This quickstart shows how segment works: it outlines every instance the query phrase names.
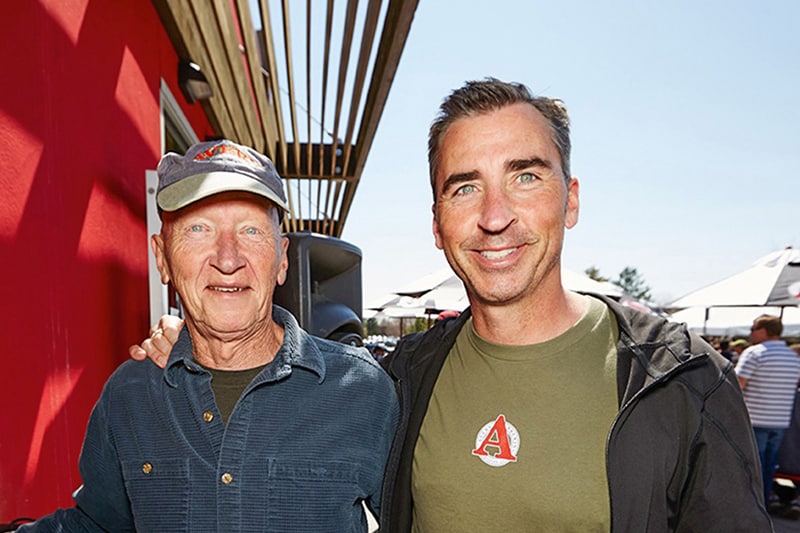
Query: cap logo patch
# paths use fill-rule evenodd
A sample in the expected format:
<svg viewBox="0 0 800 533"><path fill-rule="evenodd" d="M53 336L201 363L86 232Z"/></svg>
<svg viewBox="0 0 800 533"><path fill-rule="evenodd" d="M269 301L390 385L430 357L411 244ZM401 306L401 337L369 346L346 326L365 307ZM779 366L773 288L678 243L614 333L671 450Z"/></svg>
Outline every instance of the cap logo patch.
<svg viewBox="0 0 800 533"><path fill-rule="evenodd" d="M194 161L206 161L218 159L224 159L241 162L257 167L263 166L250 155L235 146L227 144L218 144L198 153L194 158Z"/></svg>

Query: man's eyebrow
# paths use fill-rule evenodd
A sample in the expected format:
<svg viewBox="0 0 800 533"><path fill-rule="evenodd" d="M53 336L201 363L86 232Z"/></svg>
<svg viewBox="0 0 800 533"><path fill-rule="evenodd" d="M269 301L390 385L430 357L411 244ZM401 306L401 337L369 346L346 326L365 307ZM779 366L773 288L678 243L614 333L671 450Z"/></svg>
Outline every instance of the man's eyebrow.
<svg viewBox="0 0 800 533"><path fill-rule="evenodd" d="M446 192L453 187L461 183L472 181L477 178L478 172L476 171L471 171L462 173L452 174L445 179L442 185L442 193Z"/></svg>
<svg viewBox="0 0 800 533"><path fill-rule="evenodd" d="M518 171L530 168L539 168L552 169L552 165L550 162L538 157L532 157L525 159L517 159L511 160L506 163L506 167L508 171Z"/></svg>

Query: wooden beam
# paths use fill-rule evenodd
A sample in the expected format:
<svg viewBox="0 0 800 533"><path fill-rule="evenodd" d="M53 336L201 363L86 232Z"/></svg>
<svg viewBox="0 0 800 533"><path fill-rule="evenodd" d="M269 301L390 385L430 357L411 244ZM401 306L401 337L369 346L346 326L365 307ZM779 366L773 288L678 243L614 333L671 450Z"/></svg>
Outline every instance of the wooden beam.
<svg viewBox="0 0 800 533"><path fill-rule="evenodd" d="M231 79L234 90L230 97L232 103L231 107L237 111L236 115L241 117L242 127L250 140L249 145L260 152L264 152L264 139L256 111L257 104L251 91L252 84L244 54L246 50L240 40L240 31L237 27L238 21L234 21L234 14L231 10L231 4L229 0L214 0L213 9L215 15L216 29L209 28L208 32L218 34L220 42L220 71Z"/></svg>
<svg viewBox="0 0 800 533"><path fill-rule="evenodd" d="M377 129L408 35L417 5L419 0L390 0L373 71L358 137L356 144L355 164L355 175L360 177L362 172ZM340 214L340 220L344 221L348 215L350 207L356 191L358 182L345 192L345 199L342 212Z"/></svg>
<svg viewBox="0 0 800 533"><path fill-rule="evenodd" d="M269 86L271 90L275 112L276 124L275 124L278 134L277 141L277 145L273 147L269 147L273 159L277 159L279 155L285 159L287 146L280 94L277 63L274 43L273 39L271 19L267 0L259 0L260 14L262 22L262 41L266 62L266 69L269 75Z"/></svg>
<svg viewBox="0 0 800 533"><path fill-rule="evenodd" d="M289 106L293 140L291 156L294 160L296 166L299 162L300 158L298 138L297 113L296 110L296 97L294 83L293 60L291 41L291 28L289 10L289 0L283 0L282 5L282 15L284 40L285 62L289 92ZM291 193L291 189L287 187L287 198L290 211L295 212L293 197ZM302 225L301 204L298 198L297 211L298 219ZM305 229L301 226L295 227L293 231L301 230Z"/></svg>
<svg viewBox="0 0 800 533"><path fill-rule="evenodd" d="M215 96L201 103L212 127L216 133L223 135L233 129L233 121L223 101L224 97L204 42L200 37L200 32L190 4L188 0L152 0L156 9L179 57L191 60L199 65Z"/></svg>
<svg viewBox="0 0 800 533"><path fill-rule="evenodd" d="M320 138L320 148L324 142L326 132L325 125L328 83L330 62L333 11L334 7L333 0L328 0L326 15L326 25L324 45L321 103ZM325 193L325 203L324 212L327 213L330 200L331 188L329 183ZM318 153L318 158L321 164L323 157L321 147ZM331 136L334 145L336 141L335 137ZM322 201L319 199L318 204Z"/></svg>
<svg viewBox="0 0 800 533"><path fill-rule="evenodd" d="M274 158L273 150L277 142L277 132L275 116L275 108L270 101L261 57L262 53L257 40L249 0L235 0L245 51L245 58L251 79L251 85L254 95L256 107L255 111L260 133L263 137L263 146L259 149L270 158Z"/></svg>
<svg viewBox="0 0 800 533"><path fill-rule="evenodd" d="M370 58L382 0L371 0L368 5L367 14L364 20L363 31L361 37L361 46L357 63L355 78L352 91L346 132L344 140L344 149L342 157L342 167L348 167L352 150L352 141L355 129L358 122L358 113Z"/></svg>

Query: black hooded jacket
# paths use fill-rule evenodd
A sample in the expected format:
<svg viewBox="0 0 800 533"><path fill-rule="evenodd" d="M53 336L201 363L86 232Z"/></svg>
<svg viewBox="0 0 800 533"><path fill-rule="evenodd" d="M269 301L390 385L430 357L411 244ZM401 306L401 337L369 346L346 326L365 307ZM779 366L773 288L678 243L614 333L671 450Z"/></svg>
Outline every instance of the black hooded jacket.
<svg viewBox="0 0 800 533"><path fill-rule="evenodd" d="M684 326L622 306L601 296L589 295L603 300L615 314L619 327L617 371L619 411L609 430L606 447L606 461L613 532L740 532L755 533L772 531L771 521L764 508L759 460L747 411L731 364L697 336L689 333ZM380 520L382 532L411 532L412 513L411 476L414 449L437 377L458 334L470 314L468 309L460 317L440 322L428 332L406 336L382 363L396 384L400 398L401 418L384 481Z"/></svg>

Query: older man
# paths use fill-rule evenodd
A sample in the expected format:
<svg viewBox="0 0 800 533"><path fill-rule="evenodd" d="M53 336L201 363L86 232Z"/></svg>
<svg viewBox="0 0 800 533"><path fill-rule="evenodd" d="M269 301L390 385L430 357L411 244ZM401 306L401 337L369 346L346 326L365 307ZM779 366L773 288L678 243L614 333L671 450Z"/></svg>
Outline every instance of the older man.
<svg viewBox="0 0 800 533"><path fill-rule="evenodd" d="M251 149L225 140L196 144L183 156L168 153L160 162L158 199L163 229L150 240L162 281L174 284L185 309L185 325L163 370L148 362L128 361L110 377L90 419L80 462L83 485L75 494L76 507L59 511L20 530L51 531L365 531L364 501L377 513L382 477L398 416L398 406L392 383L366 351L312 337L299 328L292 314L271 304L274 287L284 281L287 267L287 240L279 233L285 202L282 183L269 159Z"/></svg>

